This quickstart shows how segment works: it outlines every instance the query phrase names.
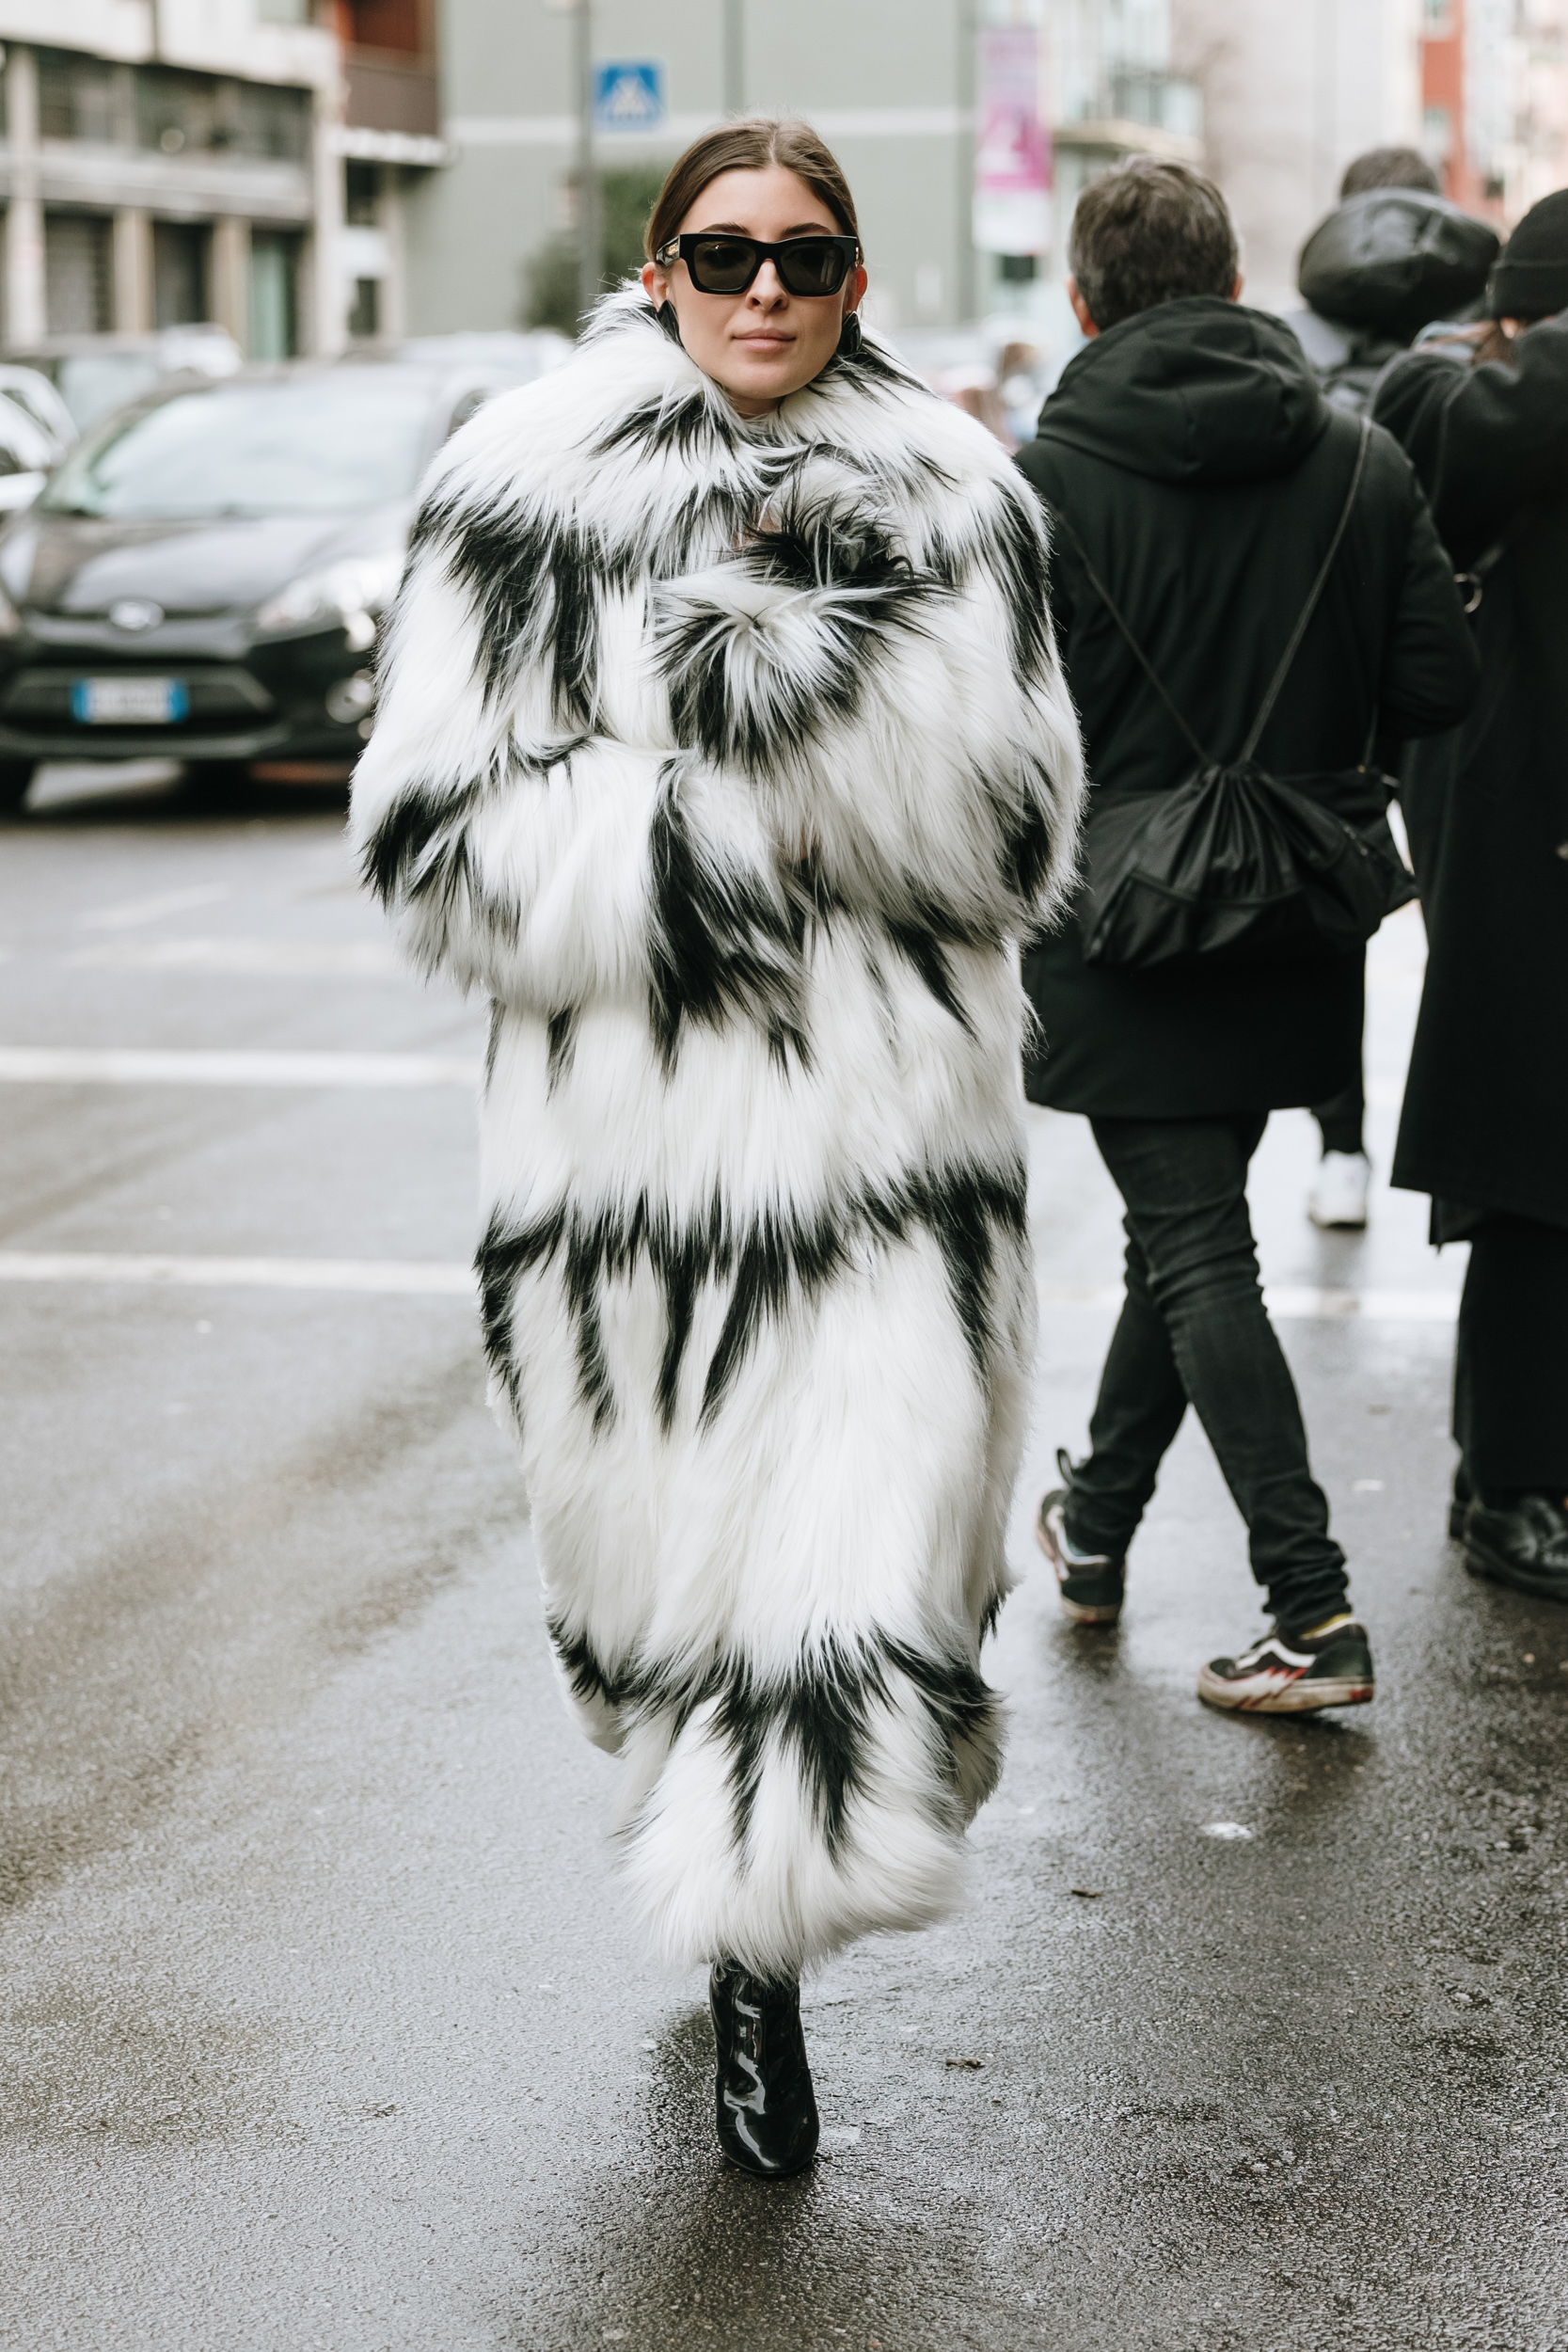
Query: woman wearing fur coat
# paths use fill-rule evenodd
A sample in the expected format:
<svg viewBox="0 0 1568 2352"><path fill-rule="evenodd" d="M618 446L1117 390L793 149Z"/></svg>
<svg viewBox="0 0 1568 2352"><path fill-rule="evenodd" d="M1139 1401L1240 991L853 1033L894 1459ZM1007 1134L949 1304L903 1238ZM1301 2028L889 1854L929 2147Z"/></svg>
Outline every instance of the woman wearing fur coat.
<svg viewBox="0 0 1568 2352"><path fill-rule="evenodd" d="M965 1826L1000 1770L998 1704L979 1674L979 1646L1009 1585L1003 1534L1025 1416L1035 1320L1020 1112L1018 935L1053 908L1073 851L1081 754L1049 627L1037 508L997 443L908 374L854 316L865 286L852 199L833 157L801 122L731 122L677 162L652 217L643 278L602 303L565 369L490 404L449 443L430 476L385 655L378 723L356 778L353 825L365 867L417 961L490 997L479 1271L495 1403L520 1443L553 1645L566 1693L590 1739L623 1757L622 1842L633 1899L670 1960L710 1964L721 2146L752 2172L782 2175L811 2160L818 2126L798 2010L800 1968L866 1932L925 1925L956 1898Z"/></svg>

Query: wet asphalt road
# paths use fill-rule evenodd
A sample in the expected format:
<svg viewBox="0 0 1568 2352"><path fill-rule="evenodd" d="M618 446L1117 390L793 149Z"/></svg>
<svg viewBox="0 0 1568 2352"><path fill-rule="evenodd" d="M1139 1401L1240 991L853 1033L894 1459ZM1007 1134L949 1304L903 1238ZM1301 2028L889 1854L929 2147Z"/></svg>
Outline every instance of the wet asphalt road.
<svg viewBox="0 0 1568 2352"><path fill-rule="evenodd" d="M1468 1580L1444 1537L1450 1295L1462 1269L1424 1249L1423 1204L1380 1191L1366 1241L1313 1234L1300 1210L1315 1140L1304 1114L1274 1120L1255 1184L1267 1274L1303 1307L1325 1288L1382 1301L1371 1318L1299 1312L1282 1327L1381 1669L1375 1707L1307 1724L1216 1719L1192 1698L1195 1667L1257 1622L1240 1525L1190 1422L1139 1543L1119 1635L1065 1627L1028 1537L1028 1505L1059 1443L1081 1445L1118 1266L1114 1200L1079 1123L1032 1115L1044 1315L1035 1433L1013 1541L1025 1578L989 1657L1014 1726L1006 1785L975 1826L971 1906L939 1932L860 1947L810 1988L806 2018L826 2129L816 2172L770 2189L722 2169L711 2145L704 1986L651 1967L623 1920L601 1826L615 1766L578 1741L553 1694L514 1464L485 1410L472 1312L451 1279L473 1244L473 1117L462 1085L245 1085L222 1082L0 1077L0 2344L193 2352L577 2352L593 2345L892 2352L1568 2344L1562 1756L1568 1618ZM68 779L0 838L0 1047L472 1057L476 1012L398 975L353 884L333 808L295 797L203 812L152 781L136 798L85 800ZM1386 1168L1421 949L1411 914L1377 944L1373 993L1374 1151ZM230 1261L197 1286L125 1280L127 1259ZM437 1268L424 1295L384 1287L407 1261ZM325 1259L361 1289L291 1288Z"/></svg>

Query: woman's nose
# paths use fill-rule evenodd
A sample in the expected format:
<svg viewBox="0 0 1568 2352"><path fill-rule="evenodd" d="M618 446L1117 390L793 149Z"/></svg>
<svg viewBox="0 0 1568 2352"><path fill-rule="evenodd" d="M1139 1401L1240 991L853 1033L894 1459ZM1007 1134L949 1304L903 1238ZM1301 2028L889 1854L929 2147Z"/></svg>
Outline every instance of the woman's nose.
<svg viewBox="0 0 1568 2352"><path fill-rule="evenodd" d="M765 307L772 307L788 299L787 291L784 288L771 259L764 262L750 290L750 299Z"/></svg>

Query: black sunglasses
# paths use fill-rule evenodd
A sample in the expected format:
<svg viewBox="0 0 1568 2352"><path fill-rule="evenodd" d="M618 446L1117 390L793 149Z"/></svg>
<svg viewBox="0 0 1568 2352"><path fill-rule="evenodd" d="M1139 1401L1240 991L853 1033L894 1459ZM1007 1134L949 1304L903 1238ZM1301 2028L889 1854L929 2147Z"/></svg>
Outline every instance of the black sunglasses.
<svg viewBox="0 0 1568 2352"><path fill-rule="evenodd" d="M772 261L782 285L791 294L804 298L837 294L859 256L858 239L850 235L808 235L770 244L736 234L716 232L685 232L668 241L654 256L656 262L668 269L677 258L685 262L693 287L706 294L736 294L749 289L766 261Z"/></svg>

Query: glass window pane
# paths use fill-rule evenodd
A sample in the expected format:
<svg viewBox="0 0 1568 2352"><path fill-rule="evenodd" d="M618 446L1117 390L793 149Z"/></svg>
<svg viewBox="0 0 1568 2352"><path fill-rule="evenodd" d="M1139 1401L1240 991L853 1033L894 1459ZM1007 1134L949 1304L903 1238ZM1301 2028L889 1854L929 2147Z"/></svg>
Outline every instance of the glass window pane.
<svg viewBox="0 0 1568 2352"><path fill-rule="evenodd" d="M297 237L253 230L251 238L250 299L250 357L263 361L293 358L297 350Z"/></svg>
<svg viewBox="0 0 1568 2352"><path fill-rule="evenodd" d="M47 331L52 334L103 333L110 327L112 224L109 216L87 214L49 213L45 219L45 278Z"/></svg>

